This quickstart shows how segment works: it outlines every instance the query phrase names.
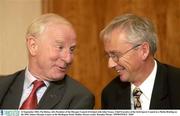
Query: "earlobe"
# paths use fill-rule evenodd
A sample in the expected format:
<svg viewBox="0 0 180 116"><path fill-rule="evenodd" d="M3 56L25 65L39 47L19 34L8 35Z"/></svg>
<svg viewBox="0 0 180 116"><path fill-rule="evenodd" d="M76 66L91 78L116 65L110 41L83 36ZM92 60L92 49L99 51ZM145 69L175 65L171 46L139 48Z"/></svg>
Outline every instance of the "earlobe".
<svg viewBox="0 0 180 116"><path fill-rule="evenodd" d="M29 53L33 56L35 56L37 52L38 47L36 39L34 36L29 36L26 38L26 42Z"/></svg>

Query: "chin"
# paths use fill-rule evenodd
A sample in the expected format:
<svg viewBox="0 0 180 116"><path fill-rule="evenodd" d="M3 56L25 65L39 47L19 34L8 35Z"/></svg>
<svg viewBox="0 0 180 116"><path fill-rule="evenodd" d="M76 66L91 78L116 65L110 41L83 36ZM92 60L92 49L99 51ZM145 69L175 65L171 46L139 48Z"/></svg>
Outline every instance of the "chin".
<svg viewBox="0 0 180 116"><path fill-rule="evenodd" d="M51 77L53 78L50 78L54 81L56 81L64 79L65 74L61 74L63 73L59 74L53 74Z"/></svg>
<svg viewBox="0 0 180 116"><path fill-rule="evenodd" d="M123 82L127 82L127 78L123 76L119 76L120 80Z"/></svg>

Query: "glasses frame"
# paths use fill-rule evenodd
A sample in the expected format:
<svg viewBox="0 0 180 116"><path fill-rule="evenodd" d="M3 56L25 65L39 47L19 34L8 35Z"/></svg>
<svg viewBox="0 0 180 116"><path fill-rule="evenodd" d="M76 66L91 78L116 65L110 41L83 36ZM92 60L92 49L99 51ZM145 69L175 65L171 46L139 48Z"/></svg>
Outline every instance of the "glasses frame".
<svg viewBox="0 0 180 116"><path fill-rule="evenodd" d="M129 49L123 53L122 54L118 54L121 52L117 52L114 54L108 54L108 58L110 58L115 62L119 62L120 57L121 58L134 49L142 45L143 44L138 44L134 46Z"/></svg>

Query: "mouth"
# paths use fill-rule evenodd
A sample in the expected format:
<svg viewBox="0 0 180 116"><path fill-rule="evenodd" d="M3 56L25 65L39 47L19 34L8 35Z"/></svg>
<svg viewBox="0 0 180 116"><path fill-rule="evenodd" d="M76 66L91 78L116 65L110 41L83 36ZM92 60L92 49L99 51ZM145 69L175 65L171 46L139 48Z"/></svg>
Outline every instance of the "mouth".
<svg viewBox="0 0 180 116"><path fill-rule="evenodd" d="M66 72L67 71L67 67L57 66L58 70L60 70L62 72Z"/></svg>
<svg viewBox="0 0 180 116"><path fill-rule="evenodd" d="M115 72L120 73L126 69L123 67L119 67L114 69L117 71Z"/></svg>

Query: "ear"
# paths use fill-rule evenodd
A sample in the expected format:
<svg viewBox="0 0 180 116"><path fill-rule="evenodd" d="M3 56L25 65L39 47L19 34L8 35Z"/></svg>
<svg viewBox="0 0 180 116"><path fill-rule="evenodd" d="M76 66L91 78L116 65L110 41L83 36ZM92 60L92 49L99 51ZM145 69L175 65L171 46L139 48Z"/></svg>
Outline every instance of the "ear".
<svg viewBox="0 0 180 116"><path fill-rule="evenodd" d="M33 36L28 36L26 39L27 48L29 52L32 56L35 56L37 53L38 48L37 39Z"/></svg>
<svg viewBox="0 0 180 116"><path fill-rule="evenodd" d="M141 55L143 60L146 60L150 52L150 48L149 43L145 42L143 42L141 46L141 52L142 54Z"/></svg>

